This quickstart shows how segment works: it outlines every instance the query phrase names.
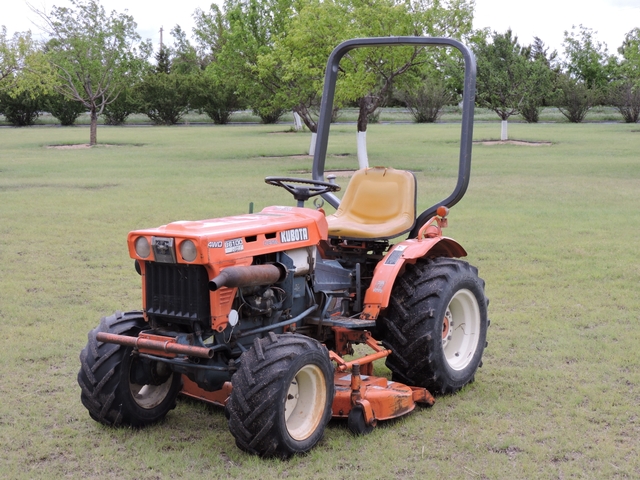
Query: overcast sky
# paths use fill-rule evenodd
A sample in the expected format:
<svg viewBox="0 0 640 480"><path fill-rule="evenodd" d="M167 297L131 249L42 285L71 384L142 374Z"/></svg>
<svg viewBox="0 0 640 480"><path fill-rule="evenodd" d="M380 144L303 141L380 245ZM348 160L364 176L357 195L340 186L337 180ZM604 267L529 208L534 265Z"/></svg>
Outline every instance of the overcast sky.
<svg viewBox="0 0 640 480"><path fill-rule="evenodd" d="M636 27L640 27L640 0L476 0L474 28L486 27L502 33L510 26L522 44L532 43L534 35L540 37L546 45L561 52L561 46L564 31L581 24L597 31L596 39L606 44L610 53L614 53L622 43L625 33ZM170 41L169 31L178 23L189 35L193 26L192 14L198 7L208 11L211 0L183 0L162 2L157 0L101 0L102 4L108 12L115 10L122 13L126 8L138 24L138 33L144 38L151 38L156 46L159 42L159 30L163 26L165 43ZM28 8L26 0L0 0L0 25L5 25L9 33L31 29L35 35L39 30L32 22L38 23L39 18ZM41 10L49 11L52 6L70 6L69 0L29 0L31 4ZM215 0L220 5L223 0Z"/></svg>

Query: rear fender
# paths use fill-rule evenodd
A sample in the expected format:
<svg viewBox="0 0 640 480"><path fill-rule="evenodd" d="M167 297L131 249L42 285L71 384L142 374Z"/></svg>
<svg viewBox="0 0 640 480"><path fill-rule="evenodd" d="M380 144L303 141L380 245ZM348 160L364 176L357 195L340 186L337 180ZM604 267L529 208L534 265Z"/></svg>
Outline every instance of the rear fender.
<svg viewBox="0 0 640 480"><path fill-rule="evenodd" d="M418 259L425 258L447 257L456 258L464 257L468 254L459 243L449 237L437 237L433 238L409 239L403 241L394 246L376 266L370 286L365 294L364 308L360 318L372 320L376 319L381 311L388 306L392 289L396 279L402 272L406 263L414 264Z"/></svg>

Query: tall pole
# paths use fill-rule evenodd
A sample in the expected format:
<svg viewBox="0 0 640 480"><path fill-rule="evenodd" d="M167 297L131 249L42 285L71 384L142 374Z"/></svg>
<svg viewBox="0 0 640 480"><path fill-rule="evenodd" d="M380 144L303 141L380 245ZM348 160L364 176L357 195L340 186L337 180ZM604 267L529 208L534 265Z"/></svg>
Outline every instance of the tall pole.
<svg viewBox="0 0 640 480"><path fill-rule="evenodd" d="M163 47L163 27L162 25L159 31L160 35L160 51L162 51Z"/></svg>

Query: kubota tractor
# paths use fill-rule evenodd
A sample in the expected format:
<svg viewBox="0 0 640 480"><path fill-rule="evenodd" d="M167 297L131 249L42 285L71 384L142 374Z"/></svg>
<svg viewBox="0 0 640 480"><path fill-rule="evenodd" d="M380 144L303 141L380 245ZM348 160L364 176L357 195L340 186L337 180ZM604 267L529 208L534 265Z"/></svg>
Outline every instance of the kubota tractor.
<svg viewBox="0 0 640 480"><path fill-rule="evenodd" d="M469 182L475 83L475 61L470 51L458 41L443 38L391 37L350 40L339 45L331 54L326 71L312 179L269 177L265 181L290 191L298 206L273 206L256 213L199 221L179 221L155 228L132 231L128 236L129 253L142 280L142 310L107 316L89 333L78 376L82 402L94 420L107 425L141 427L161 420L173 408L180 393L225 406L229 428L239 448L258 455L285 457L311 449L321 438L330 417L347 418L348 427L356 434L367 433L380 421L411 412L417 403L434 404L433 394L453 393L472 381L481 362L488 324L484 284L474 267L459 259L467 254L459 243L442 235L449 208L462 198ZM379 166L355 171L341 200L333 194L341 188L323 172L339 61L351 49L391 45L432 45L454 47L464 54L465 72L458 181L451 196L416 216L416 180L413 173ZM327 217L321 208L305 208L304 202L319 195L338 210ZM392 378L373 377L373 361L384 357ZM356 344L368 345L372 353L347 360ZM408 232L408 238L391 242Z"/></svg>

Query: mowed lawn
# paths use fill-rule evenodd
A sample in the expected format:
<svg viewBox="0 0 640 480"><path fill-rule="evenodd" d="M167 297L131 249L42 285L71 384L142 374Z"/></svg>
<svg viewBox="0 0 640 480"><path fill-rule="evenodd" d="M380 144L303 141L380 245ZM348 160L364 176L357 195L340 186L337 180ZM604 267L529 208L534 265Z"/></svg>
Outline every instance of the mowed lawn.
<svg viewBox="0 0 640 480"><path fill-rule="evenodd" d="M308 150L309 133L288 133L289 126L99 127L97 149L54 149L47 146L88 142L88 127L0 128L0 478L324 478L328 479L451 478L487 479L572 478L639 478L640 466L640 125L610 124L513 124L508 133L517 140L552 142L549 146L474 145L471 185L464 199L452 209L446 234L460 241L486 281L491 325L483 364L474 382L455 396L441 397L431 409L420 408L402 419L382 424L369 436L353 437L343 422L332 421L319 445L308 454L285 461L259 459L237 450L221 410L183 399L160 425L142 430L104 428L91 419L81 403L76 379L79 353L100 317L116 310L140 309L140 279L126 250L126 234L132 229L247 212L252 201L256 210L272 204L295 204L285 191L264 184L267 175L304 176L312 166ZM455 124L413 125L371 125L368 134L370 163L414 170L419 182L419 206L425 208L448 195L456 180L459 126ZM355 125L336 125L329 145L328 169L346 169L355 167ZM476 141L499 136L499 123L478 123L474 131ZM377 362L376 374L388 375L383 362Z"/></svg>

